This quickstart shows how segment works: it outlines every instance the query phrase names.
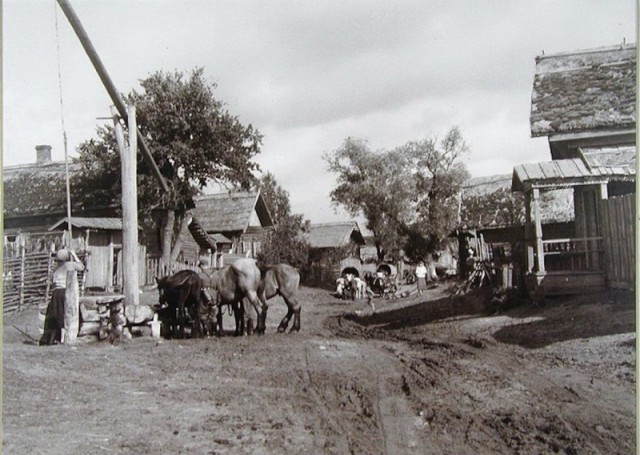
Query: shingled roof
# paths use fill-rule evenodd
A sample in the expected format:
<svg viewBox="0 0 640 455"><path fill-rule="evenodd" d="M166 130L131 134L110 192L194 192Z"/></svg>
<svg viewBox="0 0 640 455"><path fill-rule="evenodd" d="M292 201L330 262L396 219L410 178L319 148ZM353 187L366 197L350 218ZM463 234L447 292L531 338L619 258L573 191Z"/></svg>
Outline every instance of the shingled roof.
<svg viewBox="0 0 640 455"><path fill-rule="evenodd" d="M547 188L570 187L576 185L599 183L606 183L610 181L634 181L636 172L635 159L635 147L601 147L581 150L582 155L580 158L555 160L547 162L531 163L515 166L513 171L512 186L513 191L524 191L529 188Z"/></svg>
<svg viewBox="0 0 640 455"><path fill-rule="evenodd" d="M106 217L71 217L71 223L73 227L83 229L89 229L112 230L118 231L123 229L122 218ZM66 217L61 219L48 229L51 231L58 229L67 229L68 221Z"/></svg>
<svg viewBox="0 0 640 455"><path fill-rule="evenodd" d="M347 245L352 241L362 245L366 244L358 225L354 220L348 222L339 222L319 224L313 224L309 226L309 231L307 234L307 238L312 248L333 248Z"/></svg>
<svg viewBox="0 0 640 455"><path fill-rule="evenodd" d="M536 71L533 87L530 122L532 136L548 136L558 133L578 132L587 130L635 128L636 116L636 44L631 44L612 47L540 56L536 57Z"/></svg>
<svg viewBox="0 0 640 455"><path fill-rule="evenodd" d="M245 232L255 211L262 227L274 226L274 222L264 201L259 191L254 192L228 192L194 197L195 206L194 213L202 227L209 233L220 233Z"/></svg>

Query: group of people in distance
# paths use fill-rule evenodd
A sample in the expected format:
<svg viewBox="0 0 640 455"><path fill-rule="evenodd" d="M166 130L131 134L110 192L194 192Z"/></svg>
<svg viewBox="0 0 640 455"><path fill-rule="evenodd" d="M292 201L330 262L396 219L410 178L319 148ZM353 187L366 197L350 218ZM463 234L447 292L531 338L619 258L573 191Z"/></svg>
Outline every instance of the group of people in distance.
<svg viewBox="0 0 640 455"><path fill-rule="evenodd" d="M345 298L352 295L356 298L361 298L367 296L369 305L375 310L372 300L373 293L366 281L350 273L345 273L336 280L336 295L341 298ZM424 261L420 260L415 268L416 286L416 290L419 295L423 295L426 290L437 286L438 277L434 262L429 262L426 266ZM375 278L383 279L384 272L378 271Z"/></svg>

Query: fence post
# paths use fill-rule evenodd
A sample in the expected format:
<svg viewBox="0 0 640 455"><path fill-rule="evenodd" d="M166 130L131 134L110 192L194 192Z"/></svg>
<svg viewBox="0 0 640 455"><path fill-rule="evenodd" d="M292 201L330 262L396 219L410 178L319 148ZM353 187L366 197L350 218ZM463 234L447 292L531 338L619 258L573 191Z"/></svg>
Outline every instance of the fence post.
<svg viewBox="0 0 640 455"><path fill-rule="evenodd" d="M25 253L25 246L21 243L19 247L21 251L20 256L20 287L19 296L18 311L20 311L24 304L24 298L25 276L25 260L26 262Z"/></svg>

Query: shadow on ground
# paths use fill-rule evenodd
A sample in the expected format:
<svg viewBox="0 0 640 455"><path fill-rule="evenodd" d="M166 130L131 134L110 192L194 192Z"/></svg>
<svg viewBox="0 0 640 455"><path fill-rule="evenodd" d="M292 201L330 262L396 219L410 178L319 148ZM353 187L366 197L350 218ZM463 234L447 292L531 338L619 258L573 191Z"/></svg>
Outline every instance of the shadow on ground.
<svg viewBox="0 0 640 455"><path fill-rule="evenodd" d="M635 332L635 300L632 292L610 290L588 295L548 298L544 306L536 306L527 301L521 301L513 308L500 312L500 316L509 318L511 323L498 328L492 335L497 341L508 344L514 344L527 348L540 348L553 343L569 340ZM490 317L496 314L490 303L491 295L485 290L477 290L462 297L450 299L447 295L428 301L419 301L396 308L375 312L349 312L327 319L325 326L333 330L339 335L350 337L361 336L367 338L400 339L421 326L453 318L459 320L480 317ZM535 317L535 321L519 323L518 321Z"/></svg>
<svg viewBox="0 0 640 455"><path fill-rule="evenodd" d="M635 332L636 306L633 293L629 291L620 291L610 290L588 295L548 298L543 308L530 305L512 310L506 314L514 318L521 318L539 315L545 319L523 324L508 326L501 329L494 333L494 338L500 342L519 345L526 348L540 348L556 342L585 338Z"/></svg>

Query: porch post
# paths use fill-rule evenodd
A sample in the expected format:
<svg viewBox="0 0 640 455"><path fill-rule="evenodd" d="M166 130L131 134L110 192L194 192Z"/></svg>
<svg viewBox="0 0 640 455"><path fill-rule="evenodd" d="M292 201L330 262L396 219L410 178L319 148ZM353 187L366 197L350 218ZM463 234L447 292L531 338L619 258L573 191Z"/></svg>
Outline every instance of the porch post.
<svg viewBox="0 0 640 455"><path fill-rule="evenodd" d="M600 201L608 199L608 187L607 183L601 183L596 189L597 199L595 205L595 214L594 218L596 226L595 227L596 231L594 236L602 237L604 229L602 224L607 222L601 217L601 205ZM593 240L589 242L589 249L594 251L592 254L592 263L596 269L603 270L603 258L601 255L600 249L603 245L603 240Z"/></svg>
<svg viewBox="0 0 640 455"><path fill-rule="evenodd" d="M524 232L525 244L527 263L527 272L530 273L533 271L534 265L534 261L533 248L530 242L532 238L531 231L532 231L531 220L531 190L529 190L524 193L525 199L525 221Z"/></svg>
<svg viewBox="0 0 640 455"><path fill-rule="evenodd" d="M540 211L540 205L539 201L540 191L537 187L532 190L534 212L533 216L534 220L535 246L537 261L537 268L538 272L545 272L544 256L542 236L542 227Z"/></svg>
<svg viewBox="0 0 640 455"><path fill-rule="evenodd" d="M601 183L599 186L599 199L602 200L608 199L608 187L607 183Z"/></svg>

